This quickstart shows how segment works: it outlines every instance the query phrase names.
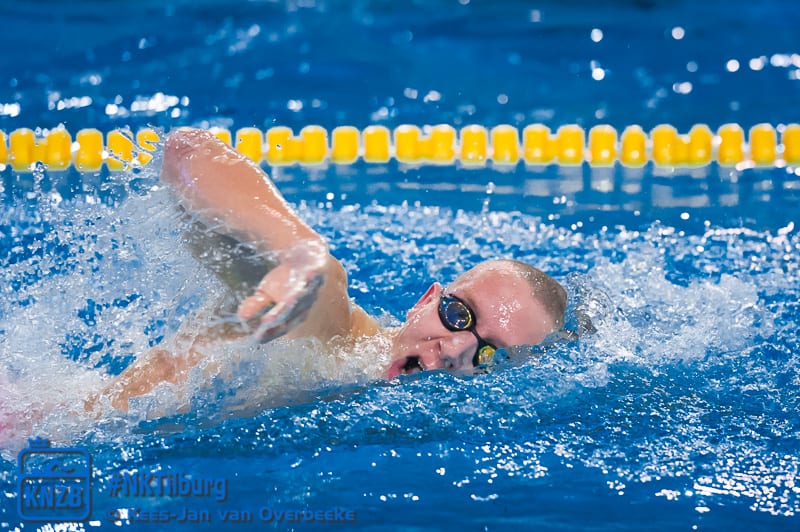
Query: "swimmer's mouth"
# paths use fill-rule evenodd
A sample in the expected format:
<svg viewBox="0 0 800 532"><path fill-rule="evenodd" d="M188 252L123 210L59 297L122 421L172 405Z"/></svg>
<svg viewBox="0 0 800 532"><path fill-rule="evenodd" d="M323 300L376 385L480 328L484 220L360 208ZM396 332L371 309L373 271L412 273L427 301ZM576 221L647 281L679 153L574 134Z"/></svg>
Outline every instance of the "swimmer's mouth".
<svg viewBox="0 0 800 532"><path fill-rule="evenodd" d="M399 375L408 375L423 371L425 370L420 357L411 355L396 361L390 366L388 373L388 377L390 380Z"/></svg>
<svg viewBox="0 0 800 532"><path fill-rule="evenodd" d="M420 357L416 356L408 356L405 363L402 368L402 369L405 374L412 374L417 372L424 371L424 368L421 361Z"/></svg>

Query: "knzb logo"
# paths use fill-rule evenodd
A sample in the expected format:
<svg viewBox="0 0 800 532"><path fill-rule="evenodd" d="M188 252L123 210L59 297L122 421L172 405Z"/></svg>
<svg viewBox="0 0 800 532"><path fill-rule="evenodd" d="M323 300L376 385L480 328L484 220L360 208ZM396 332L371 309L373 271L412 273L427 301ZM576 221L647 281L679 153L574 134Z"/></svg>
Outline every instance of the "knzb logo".
<svg viewBox="0 0 800 532"><path fill-rule="evenodd" d="M89 518L91 511L91 458L84 448L51 448L49 440L37 438L29 440L29 447L22 450L18 456L18 511L20 518L26 520L49 521L84 521Z"/></svg>

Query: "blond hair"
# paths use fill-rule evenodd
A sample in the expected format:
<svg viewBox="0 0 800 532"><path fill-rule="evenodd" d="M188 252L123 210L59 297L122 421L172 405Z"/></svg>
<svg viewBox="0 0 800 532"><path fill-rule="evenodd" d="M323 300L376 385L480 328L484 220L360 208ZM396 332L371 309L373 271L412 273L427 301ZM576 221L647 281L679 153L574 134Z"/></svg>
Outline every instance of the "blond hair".
<svg viewBox="0 0 800 532"><path fill-rule="evenodd" d="M473 270L478 270L500 266L508 268L526 281L531 289L531 296L543 305L546 311L553 322L555 329L560 329L564 325L567 302L567 292L556 280L542 271L523 262L512 259L496 259L487 261L476 266Z"/></svg>
<svg viewBox="0 0 800 532"><path fill-rule="evenodd" d="M536 299L544 306L557 328L561 328L564 324L565 314L567 303L567 293L560 283L544 272L523 262L511 259L505 259L502 261L507 263L527 281L532 291L532 295Z"/></svg>

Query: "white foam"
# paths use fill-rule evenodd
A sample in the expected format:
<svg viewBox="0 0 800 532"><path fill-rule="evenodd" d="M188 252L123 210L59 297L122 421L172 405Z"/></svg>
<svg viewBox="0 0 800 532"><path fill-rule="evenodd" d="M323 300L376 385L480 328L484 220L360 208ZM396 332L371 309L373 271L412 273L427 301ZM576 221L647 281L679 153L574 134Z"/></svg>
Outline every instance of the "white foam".
<svg viewBox="0 0 800 532"><path fill-rule="evenodd" d="M754 331L769 335L772 317L759 294L789 287L797 280L774 265L765 263L759 276L736 275L751 259L747 253L768 246L797 246L795 235L713 233L690 238L656 225L647 231L592 234L576 233L515 213L471 213L419 206L350 206L338 211L306 206L300 207L301 215L326 234L338 234L331 244L351 273L351 286L360 303L376 314L388 310L400 317L432 280L447 282L482 259L516 257L555 274L581 270L582 303L599 331L584 341L581 353L572 353L566 378L581 386L602 387L609 381L609 365L621 360L648 366L703 359L710 352L735 355L749 347ZM105 359L145 354L156 336L170 337L180 323L223 292L220 282L198 265L181 242L180 220L167 190L155 188L145 195L134 195L113 209L95 201L64 201L35 213L54 227L44 244L70 246L68 272L44 250L5 269L3 279L24 285L0 305L0 344L4 355L0 364L0 423L6 447L38 430L68 438L99 425L78 412L82 399L109 383ZM162 385L146 396L132 401L128 424L190 410L210 418L242 414L288 402L309 400L326 387L346 383L367 383L379 378L388 361L388 347L381 339L331 351L307 341L277 342L266 347L246 341L217 346L182 386ZM692 257L701 246L712 247L716 243L723 251L711 264L735 273L694 274L680 280L667 258ZM63 350L95 351L74 362L64 357ZM16 232L33 231L4 220ZM694 255L694 262L703 266L703 255ZM27 282L29 271L40 276ZM84 343L78 347L65 345L77 341ZM384 313L383 322L394 321Z"/></svg>

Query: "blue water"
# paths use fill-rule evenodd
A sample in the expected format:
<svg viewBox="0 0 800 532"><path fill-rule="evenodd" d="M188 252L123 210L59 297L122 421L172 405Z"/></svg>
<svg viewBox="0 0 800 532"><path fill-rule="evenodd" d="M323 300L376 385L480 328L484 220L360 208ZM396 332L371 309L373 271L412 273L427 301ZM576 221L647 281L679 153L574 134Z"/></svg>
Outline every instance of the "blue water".
<svg viewBox="0 0 800 532"><path fill-rule="evenodd" d="M350 273L351 293L358 303L387 323L398 321L432 280L447 281L482 260L501 256L522 259L557 276L599 327L596 335L471 379L432 373L388 383L353 363L345 374L334 373L307 349L258 355L240 351L230 374L207 383L190 382L190 412L175 414L176 392L162 389L127 416L92 420L69 409L140 353L174 331L218 287L179 244L179 224L151 166L136 174L82 176L73 171L21 176L2 170L0 220L0 422L9 415L59 446L84 445L93 457L93 512L86 529L117 529L112 519L130 508L169 512L208 509L211 522L168 523L178 530L308 529L429 530L784 530L797 528L800 509L800 348L798 336L800 178L795 168L686 170L561 168L497 170L357 165L349 168L275 170L272 177L305 218L326 236ZM676 126L799 122L800 4L773 2L416 2L246 2L61 2L0 4L0 128L67 126L73 133L84 127L258 126L446 124L548 124ZM115 478L132 471L182 474L227 481L228 497L113 497ZM0 529L19 527L16 457L27 433L3 442L0 463ZM273 511L337 509L355 512L355 520L335 525L259 520L260 509ZM251 510L251 524L224 523L219 511ZM133 530L163 530L168 524L127 519L120 523ZM258 403L256 411L239 412L240 399Z"/></svg>

